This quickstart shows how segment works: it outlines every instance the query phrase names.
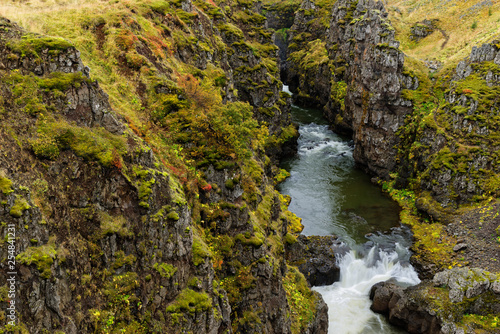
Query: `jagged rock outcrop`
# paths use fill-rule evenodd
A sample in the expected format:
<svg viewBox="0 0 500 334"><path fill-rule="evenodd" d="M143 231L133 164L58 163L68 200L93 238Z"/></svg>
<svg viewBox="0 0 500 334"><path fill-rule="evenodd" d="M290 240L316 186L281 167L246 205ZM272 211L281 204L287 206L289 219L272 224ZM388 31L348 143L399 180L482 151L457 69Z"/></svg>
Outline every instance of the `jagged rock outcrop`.
<svg viewBox="0 0 500 334"><path fill-rule="evenodd" d="M322 108L328 102L330 93L330 81L331 74L327 50L325 46L324 36L327 28L321 15L328 15L318 7L313 1L305 0L301 4L295 15L294 23L290 29L288 35L288 59L286 65L286 71L282 71L282 77L284 82L288 84L290 89L294 94L294 101L299 105Z"/></svg>
<svg viewBox="0 0 500 334"><path fill-rule="evenodd" d="M335 236L308 236L300 235L295 243L287 246L286 253L286 257L289 264L297 266L298 268L312 286L317 286L330 285L339 280L340 274L340 270L336 262L334 247L340 243Z"/></svg>
<svg viewBox="0 0 500 334"><path fill-rule="evenodd" d="M476 330L467 319L477 317L484 317L484 330L491 330L491 325L494 318L500 311L500 278L495 274L491 274L480 269L454 268L436 274L433 280L427 280L414 287L403 288L392 283L386 282L379 283L372 287L370 297L373 301L371 309L376 312L388 315L390 322L405 329L410 333L443 333L447 334L472 333Z"/></svg>
<svg viewBox="0 0 500 334"><path fill-rule="evenodd" d="M235 163L215 167L211 165L195 173L178 162L174 167L158 148L151 149L131 122L127 125L111 108L107 96L97 83L92 81L75 48L67 41L28 34L6 19L2 19L0 33L0 221L17 228L16 257L19 270L17 292L18 327L32 332L61 331L68 333L108 332L114 329L137 333L155 330L159 332L230 333L290 333L290 310L283 281L287 268L283 253L283 238L287 233L288 220L278 194L272 186L272 167L262 148L251 157L250 171L244 171ZM147 92L180 104L188 97L185 91L164 79ZM169 73L142 40L136 44L137 50L161 76ZM318 314L308 327L312 333L326 332L326 310L321 298L316 297ZM289 125L289 115L274 113L270 118L278 147L286 140L278 136L283 126ZM279 82L271 77L258 91L273 91L272 101L279 101ZM172 19L159 9L148 14L166 20ZM196 10L189 1L183 1L181 9L190 13ZM261 68L255 78L262 81L267 71ZM3 262L0 272L3 282L8 270ZM258 67L262 59L252 54L254 65ZM7 248L2 246L0 256L7 259ZM242 65L245 61L236 58L232 65ZM188 61L190 53L176 56ZM148 107L143 87L143 108ZM0 302L4 307L7 301L4 297Z"/></svg>
<svg viewBox="0 0 500 334"><path fill-rule="evenodd" d="M332 95L334 99L327 109L327 116L341 131L347 128L352 131L355 146L354 153L355 160L370 172L386 179L396 164L395 156L397 152L395 147L400 140L396 133L404 124L405 117L412 112L412 103L401 96L402 89L417 89L419 80L403 74L404 54L398 49L399 43L394 40L394 30L387 20L387 14L381 2L359 0L361 1L340 1L335 4L327 37L327 48L332 61L335 75L332 84Z"/></svg>
<svg viewBox="0 0 500 334"><path fill-rule="evenodd" d="M421 39L426 37L434 32L436 28L439 21L439 20L435 19L431 20L426 19L421 22L418 22L413 25L410 30L410 39L418 42Z"/></svg>
<svg viewBox="0 0 500 334"><path fill-rule="evenodd" d="M458 64L448 80L449 89L445 89L444 98L438 101L436 106L423 121L423 131L417 138L419 145L412 154L417 158L410 165L421 177L420 187L429 193L439 206L452 209L463 203L499 196L498 184L500 169L498 150L499 150L498 134L498 113L500 106L498 95L500 91L500 48L495 42L478 47L474 47L469 57Z"/></svg>

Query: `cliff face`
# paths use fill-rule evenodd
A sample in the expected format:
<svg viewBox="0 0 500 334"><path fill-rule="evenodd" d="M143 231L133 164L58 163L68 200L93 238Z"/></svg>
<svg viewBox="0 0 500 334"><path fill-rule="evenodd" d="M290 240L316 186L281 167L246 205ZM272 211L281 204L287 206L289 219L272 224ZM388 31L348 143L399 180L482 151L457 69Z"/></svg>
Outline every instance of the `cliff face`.
<svg viewBox="0 0 500 334"><path fill-rule="evenodd" d="M402 89L416 89L419 81L404 74L404 56L394 38L394 31L387 20L387 14L382 4L371 1L339 1L334 4L328 24L320 25L321 11L312 1L304 1L296 15L295 23L290 32L290 52L287 79L291 88L297 91L296 100L298 104L325 107L325 114L338 132L353 134L355 145L354 155L357 162L371 173L386 179L396 165L396 145L400 142L396 133L404 125L404 117L412 112L412 103L401 96Z"/></svg>
<svg viewBox="0 0 500 334"><path fill-rule="evenodd" d="M26 34L13 24L3 19L4 32L1 41L3 71L2 94L1 178L3 182L1 220L16 227L16 259L18 264L16 309L20 327L36 333L50 328L72 333L110 330L117 327L130 331L143 331L147 321L151 327L174 328L176 323L164 323L165 305L174 301L171 313L185 319L182 324L185 330L207 333L230 327L230 308L225 292L216 293L220 288L214 285L214 269L206 263L197 267L193 266L193 233L191 229L191 212L178 181L158 165L151 149L120 122L110 107L106 94L87 77L77 50L64 40ZM179 306L179 298L194 305ZM6 258L7 247L2 247L2 259Z"/></svg>
<svg viewBox="0 0 500 334"><path fill-rule="evenodd" d="M0 133L0 218L4 234L9 226L16 226L17 324L13 330L83 332L233 333L288 333L314 329L321 320L324 331L326 309L320 298L310 290L302 274L285 264L283 239L294 240L290 232L301 231L299 222L286 208L287 202L274 190L273 179L277 169L266 152L278 158L282 145L296 135L287 112L288 102L280 93L275 46L271 45L272 35L265 27L264 19L241 3L224 11L208 3L186 1L162 4L115 4L120 10L116 14L101 9L81 17L74 27L85 37L84 55L91 63L90 76L74 46L66 40L27 33L5 18L0 22ZM56 26L66 24L61 13L52 23ZM6 284L2 289L1 305L7 305ZM4 241L0 257L8 259L7 245ZM4 283L8 270L4 265L0 272ZM100 84L93 80L93 73L100 78ZM78 45L82 40L70 35ZM261 29L256 36L252 27Z"/></svg>
<svg viewBox="0 0 500 334"><path fill-rule="evenodd" d="M294 94L294 99L297 104L321 108L328 102L330 89L330 79L331 75L328 56L324 38L328 27L328 18L331 5L323 6L318 6L312 1L303 1L296 13L294 23L290 29L288 35L288 54L286 71L283 75L284 81L288 84L290 89Z"/></svg>
<svg viewBox="0 0 500 334"><path fill-rule="evenodd" d="M411 102L401 97L401 89L417 89L418 81L403 74L404 54L398 49L399 43L394 40L394 31L387 20L387 13L380 2L366 1L338 1L334 8L326 45L335 73L331 88L334 99L327 109L327 117L341 128L348 128L352 131L355 145L354 156L356 161L373 173L383 178L388 178L388 174L396 167L395 158L399 139L396 134L403 125L405 117L412 112Z"/></svg>
<svg viewBox="0 0 500 334"><path fill-rule="evenodd" d="M498 111L500 107L498 95L500 91L500 51L496 42L473 48L469 57L459 62L455 69L449 71L441 83L441 92L432 99L433 110L426 111L422 121L423 129L418 136L411 153L418 159L411 164L415 174L420 176L420 186L423 191L427 191L443 208L454 208L460 204L479 201L492 197L498 197L500 166L498 162Z"/></svg>

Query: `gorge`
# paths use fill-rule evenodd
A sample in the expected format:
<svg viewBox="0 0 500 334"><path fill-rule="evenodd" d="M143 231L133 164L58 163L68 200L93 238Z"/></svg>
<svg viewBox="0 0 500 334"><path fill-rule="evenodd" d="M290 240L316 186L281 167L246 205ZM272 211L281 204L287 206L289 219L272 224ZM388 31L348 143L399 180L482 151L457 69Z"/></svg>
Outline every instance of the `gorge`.
<svg viewBox="0 0 500 334"><path fill-rule="evenodd" d="M3 239L0 249L0 316L4 333L328 333L328 307L339 303L339 287L349 289L356 281L351 275L353 266L371 274L357 281L362 297L360 316L369 314L371 333L388 332L390 323L410 333L496 333L500 327L500 221L499 92L500 82L499 3L455 0L445 2L342 0L334 1L162 0L0 2L0 218ZM351 180L342 187L357 188L363 199L344 199L357 207L339 207L338 179ZM296 177L314 168L321 180L308 179L304 189ZM312 121L295 118L310 114L304 107L321 108L327 123L317 114ZM337 318L341 310L330 307L330 329L341 331ZM383 213L370 212L370 201L384 202ZM399 208L381 194L380 189L399 204ZM14 274L14 290L5 282ZM299 159L313 156L303 167ZM294 95L282 92L283 82ZM344 333L364 330L345 327ZM309 190L334 193L314 195ZM15 312L7 310L15 300Z"/></svg>

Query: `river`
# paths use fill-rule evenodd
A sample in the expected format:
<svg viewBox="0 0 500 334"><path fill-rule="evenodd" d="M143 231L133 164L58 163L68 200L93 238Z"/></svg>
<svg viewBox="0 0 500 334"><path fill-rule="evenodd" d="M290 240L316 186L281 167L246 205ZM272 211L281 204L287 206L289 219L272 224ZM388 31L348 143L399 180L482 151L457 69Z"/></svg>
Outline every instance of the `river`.
<svg viewBox="0 0 500 334"><path fill-rule="evenodd" d="M349 249L345 254L336 258L340 269L340 281L328 286L313 288L322 295L329 308L329 334L361 334L405 333L388 324L385 318L372 312L370 308L369 291L374 284L392 278L402 285L412 285L420 283L417 274L409 263L411 239L411 234L407 228L399 226L399 207L382 193L378 186L372 184L368 175L356 168L352 154L354 146L351 141L332 132L320 111L292 106L292 119L299 125L298 154L294 157L283 161L281 167L289 171L291 175L278 188L284 194L290 195L292 199L289 209L302 219L304 235L337 235Z"/></svg>

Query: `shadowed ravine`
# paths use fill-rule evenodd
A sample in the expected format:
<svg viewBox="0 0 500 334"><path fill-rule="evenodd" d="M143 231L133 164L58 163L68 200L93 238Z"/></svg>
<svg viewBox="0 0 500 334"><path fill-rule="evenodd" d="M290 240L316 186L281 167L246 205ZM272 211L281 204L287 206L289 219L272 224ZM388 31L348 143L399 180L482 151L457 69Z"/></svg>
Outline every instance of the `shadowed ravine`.
<svg viewBox="0 0 500 334"><path fill-rule="evenodd" d="M398 215L399 211L397 204L385 197L378 187L370 182L369 176L356 168L352 155L352 142L337 135L330 130L320 111L293 106L292 115L295 122L299 124L298 154L293 158L283 162L282 167L288 170L291 176L280 185L280 191L291 196L292 200L289 209L300 217L304 226L303 235L336 235L352 249L337 259L341 272L340 281L328 286L314 288L323 295L323 297L329 308L329 333L343 334L372 333L403 333L390 325L380 316L373 313L370 309L369 290L374 284L392 278L404 285L413 285L419 282L417 274L408 262L411 236L408 230L400 227Z"/></svg>

